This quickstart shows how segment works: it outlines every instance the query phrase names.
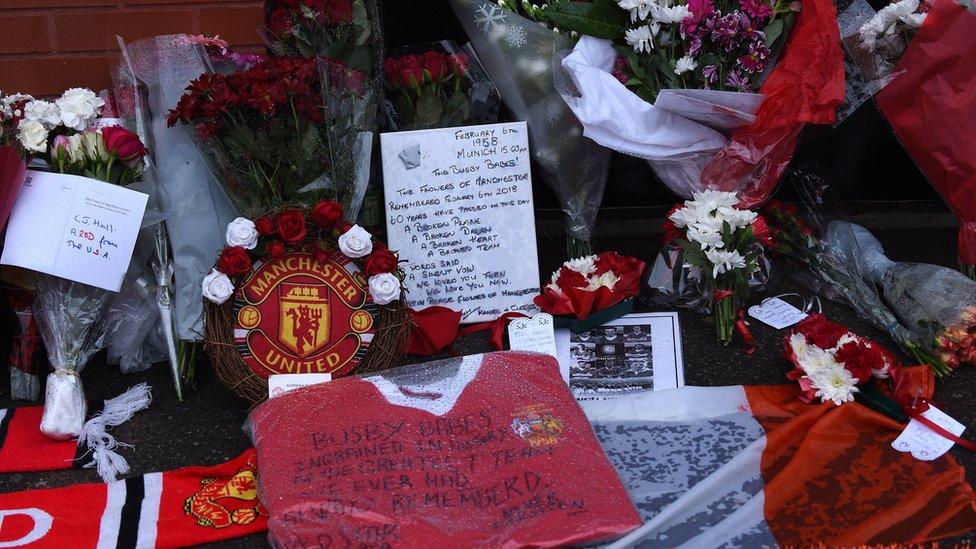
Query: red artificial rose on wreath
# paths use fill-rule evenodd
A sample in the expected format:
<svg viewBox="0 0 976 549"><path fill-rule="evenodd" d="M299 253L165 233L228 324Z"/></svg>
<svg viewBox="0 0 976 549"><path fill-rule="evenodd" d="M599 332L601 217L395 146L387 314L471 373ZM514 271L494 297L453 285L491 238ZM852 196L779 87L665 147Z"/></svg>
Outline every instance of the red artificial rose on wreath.
<svg viewBox="0 0 976 549"><path fill-rule="evenodd" d="M400 78L403 83L411 87L418 87L425 81L424 74L423 58L417 55L406 55L398 58Z"/></svg>
<svg viewBox="0 0 976 549"><path fill-rule="evenodd" d="M248 251L238 245L233 247L225 247L221 254L218 263L218 269L225 274L229 276L240 276L247 273L252 268L252 262Z"/></svg>
<svg viewBox="0 0 976 549"><path fill-rule="evenodd" d="M275 231L275 226L274 222L270 217L266 216L262 216L254 221L256 230L260 235L265 236L272 235Z"/></svg>
<svg viewBox="0 0 976 549"><path fill-rule="evenodd" d="M278 234L284 244L294 245L302 241L307 235L306 223L304 214L299 210L288 210L279 214L276 221L276 226Z"/></svg>
<svg viewBox="0 0 976 549"><path fill-rule="evenodd" d="M438 82L445 80L452 75L452 68L450 62L450 58L446 55L442 53L434 51L428 51L423 54L423 67L433 81Z"/></svg>
<svg viewBox="0 0 976 549"><path fill-rule="evenodd" d="M266 248L267 253L273 258L279 258L283 256L285 252L285 246L280 240L274 240L269 242Z"/></svg>
<svg viewBox="0 0 976 549"><path fill-rule="evenodd" d="M337 221L341 220L344 214L343 207L337 202L328 200L324 200L317 203L313 208L310 217L313 223L321 227L326 228L332 227Z"/></svg>
<svg viewBox="0 0 976 549"><path fill-rule="evenodd" d="M384 248L382 249L375 249L366 259L364 263L364 274L367 278L375 275L389 273L393 272L397 269L399 261L395 254Z"/></svg>
<svg viewBox="0 0 976 549"><path fill-rule="evenodd" d="M138 135L120 126L110 126L102 129L102 136L105 143L106 150L120 160L130 166L134 165L144 157L148 151L141 141Z"/></svg>

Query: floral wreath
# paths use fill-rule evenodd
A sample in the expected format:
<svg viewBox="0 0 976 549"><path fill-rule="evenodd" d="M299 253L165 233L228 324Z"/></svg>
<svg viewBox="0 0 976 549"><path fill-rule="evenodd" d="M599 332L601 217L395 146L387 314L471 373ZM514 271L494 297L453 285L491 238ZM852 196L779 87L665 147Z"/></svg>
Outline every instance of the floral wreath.
<svg viewBox="0 0 976 549"><path fill-rule="evenodd" d="M232 298L246 277L252 273L260 261L279 258L290 252L310 252L316 261L326 261L336 250L357 266L366 280L369 294L378 311L376 334L365 357L356 368L356 372L382 370L395 365L404 354L409 326L402 283L403 275L397 254L363 228L344 219L344 209L338 202L323 199L308 210L297 207L287 208L275 213L251 219L239 217L229 223L225 233L226 245L220 253L215 266L202 282L202 295L205 301L205 338L208 353L222 382L244 399L256 404L267 398L267 380L253 372L240 356L234 343Z"/></svg>

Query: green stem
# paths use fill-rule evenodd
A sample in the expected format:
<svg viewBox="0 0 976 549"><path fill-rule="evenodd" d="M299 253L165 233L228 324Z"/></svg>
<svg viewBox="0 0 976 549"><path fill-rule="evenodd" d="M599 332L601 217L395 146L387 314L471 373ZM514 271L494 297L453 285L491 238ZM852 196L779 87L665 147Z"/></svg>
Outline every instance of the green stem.
<svg viewBox="0 0 976 549"><path fill-rule="evenodd" d="M728 345L732 342L735 319L736 304L734 295L720 300L714 306L714 316L717 338L719 343L724 346Z"/></svg>

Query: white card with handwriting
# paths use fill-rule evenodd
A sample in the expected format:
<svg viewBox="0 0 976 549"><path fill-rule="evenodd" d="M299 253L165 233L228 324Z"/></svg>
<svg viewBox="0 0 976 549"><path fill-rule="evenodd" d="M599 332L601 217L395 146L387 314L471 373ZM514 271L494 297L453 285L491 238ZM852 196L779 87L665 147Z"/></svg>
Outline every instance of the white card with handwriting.
<svg viewBox="0 0 976 549"><path fill-rule="evenodd" d="M112 291L118 291L128 268L148 200L148 195L115 185L79 176L41 172L29 170L9 219L3 253L0 263L37 271Z"/></svg>
<svg viewBox="0 0 976 549"><path fill-rule="evenodd" d="M552 315L547 313L540 313L530 318L516 318L509 323L508 330L510 349L518 351L528 351L551 355L558 358L555 338L554 321Z"/></svg>
<svg viewBox="0 0 976 549"><path fill-rule="evenodd" d="M794 325L805 319L808 315L787 302L779 298L771 298L764 301L760 304L749 308L748 311L750 316L776 329L783 329Z"/></svg>
<svg viewBox="0 0 976 549"><path fill-rule="evenodd" d="M330 382L332 379L332 375L328 373L313 373L311 374L279 374L271 375L268 380L269 390L269 398L274 398L293 390L322 383Z"/></svg>
<svg viewBox="0 0 976 549"><path fill-rule="evenodd" d="M527 128L524 122L381 134L388 244L404 262L408 306L417 309L438 305L461 311L463 324L492 320L507 311L538 312L532 300L540 290Z"/></svg>
<svg viewBox="0 0 976 549"><path fill-rule="evenodd" d="M924 461L931 461L943 455L951 449L955 442L941 435L915 419L911 419L905 429L892 443L892 447L901 452L909 452L917 459ZM966 430L964 425L934 406L930 405L929 409L922 413L922 416L958 437Z"/></svg>

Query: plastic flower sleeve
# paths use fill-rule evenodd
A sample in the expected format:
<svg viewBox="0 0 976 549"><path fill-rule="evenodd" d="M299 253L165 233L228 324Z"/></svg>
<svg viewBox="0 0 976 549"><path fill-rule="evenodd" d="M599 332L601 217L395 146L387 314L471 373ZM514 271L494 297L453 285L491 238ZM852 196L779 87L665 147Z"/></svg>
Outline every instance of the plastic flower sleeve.
<svg viewBox="0 0 976 549"><path fill-rule="evenodd" d="M451 39L438 42L401 47L389 52L385 64L386 97L383 104L387 127L394 131L404 131L495 123L498 117L500 102L497 90L470 47L460 48Z"/></svg>
<svg viewBox="0 0 976 549"><path fill-rule="evenodd" d="M976 108L973 98L976 87L976 74L971 61L976 58L976 14L952 0L936 0L928 15L895 68L896 77L875 96L878 107L909 154L959 220L959 262L970 276L976 276L976 157L969 135L970 128L976 127Z"/></svg>
<svg viewBox="0 0 976 549"><path fill-rule="evenodd" d="M188 83L209 69L206 53L201 46L189 43L185 35L168 35L136 41L123 46L123 56L128 68L146 87L150 121L143 139L154 155L159 181L159 195L174 256L174 294L173 313L178 339L196 341L202 339L202 309L201 282L212 266L214 257L223 245L226 225L238 214L211 173L206 162L184 129L167 127L166 116L177 103Z"/></svg>
<svg viewBox="0 0 976 549"><path fill-rule="evenodd" d="M14 334L11 344L9 361L11 398L33 401L39 399L41 375L43 366L41 341L32 307L34 292L19 287L9 286L2 288L7 298L14 321Z"/></svg>
<svg viewBox="0 0 976 549"><path fill-rule="evenodd" d="M528 123L531 154L539 169L540 176L554 192L564 213L569 236L585 243L592 239L595 220L605 190L611 152L583 135L583 128L557 92L556 85L558 61L561 53L572 49L574 41L568 36L556 33L546 27L506 10L487 0L451 0L451 4L467 34L480 61L496 86L503 101L516 117ZM574 257L585 254L570 253Z"/></svg>
<svg viewBox="0 0 976 549"><path fill-rule="evenodd" d="M85 420L86 406L82 383L79 373L87 364L91 357L103 347L105 332L103 316L115 294L109 291L45 274L38 274L33 308L41 337L44 343L53 372L48 376L44 409L41 424L41 431L53 438L61 439L78 437Z"/></svg>

